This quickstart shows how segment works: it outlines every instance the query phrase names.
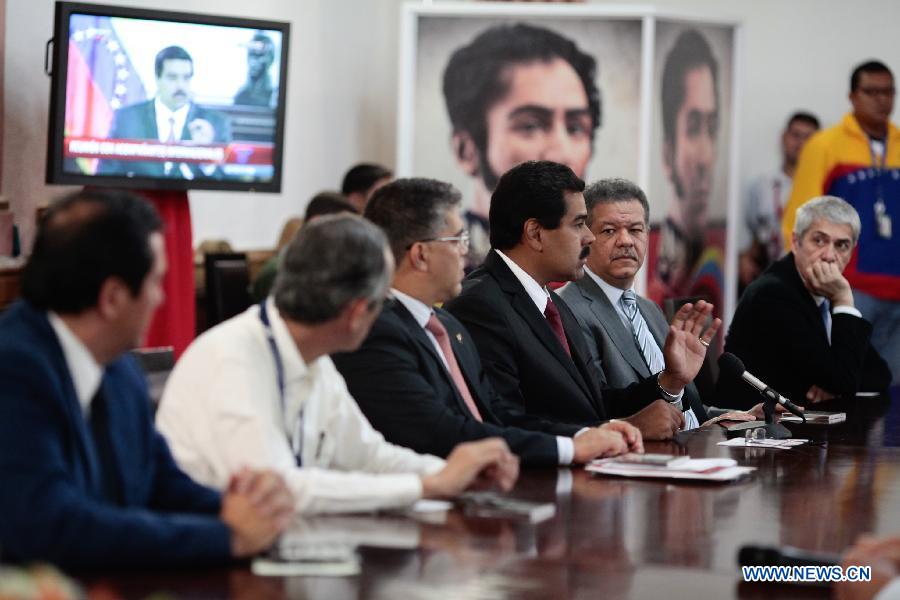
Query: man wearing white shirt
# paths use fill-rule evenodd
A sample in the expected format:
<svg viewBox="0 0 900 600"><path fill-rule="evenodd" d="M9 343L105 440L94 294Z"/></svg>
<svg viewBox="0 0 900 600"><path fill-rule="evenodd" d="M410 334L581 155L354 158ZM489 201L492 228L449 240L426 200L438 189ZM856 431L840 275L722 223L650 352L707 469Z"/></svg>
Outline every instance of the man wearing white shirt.
<svg viewBox="0 0 900 600"><path fill-rule="evenodd" d="M582 464L592 459L642 449L639 431L621 420L592 428L578 428L573 437L503 425L492 410L497 397L486 375L469 333L453 316L436 306L456 296L460 291L468 239L460 208L461 194L450 184L430 179L399 179L377 190L367 207L365 216L385 231L398 262L392 289L393 300L383 311L359 350L333 357L352 393L371 422L388 440L420 451L446 456L459 442L495 436L503 437L524 466Z"/></svg>
<svg viewBox="0 0 900 600"><path fill-rule="evenodd" d="M782 256L785 250L781 229L781 225L784 209L791 192L793 176L796 170L799 154L805 143L820 127L818 119L808 112L795 112L789 118L781 136L781 148L782 160L777 170L765 173L753 180L743 203L741 224L738 230L739 262L739 287L741 291L773 262Z"/></svg>
<svg viewBox="0 0 900 600"><path fill-rule="evenodd" d="M669 326L658 305L634 292L634 279L646 256L649 230L649 205L645 194L636 184L623 179L604 179L589 186L584 194L588 217L587 223L595 238L586 262L584 277L565 286L559 293L575 314L591 352L591 359L607 384L614 387L624 387L662 371L666 364L666 340ZM683 409L684 429L694 429L706 420L706 412L693 382L687 384L681 394L669 399ZM643 427L649 437L663 437L675 423L665 418L666 413L659 413Z"/></svg>
<svg viewBox="0 0 900 600"><path fill-rule="evenodd" d="M127 106L115 112L107 137L117 140L152 140L171 145L187 142L200 145L224 144L231 141L231 128L227 117L221 112L200 107L192 101L191 85L194 73L193 57L179 46L170 46L163 49L156 55L155 64L157 95L152 99ZM223 175L218 165L167 161L152 162L147 160L135 161L109 159L100 161L97 173L106 175L163 177L188 179L201 178L219 178Z"/></svg>
<svg viewBox="0 0 900 600"><path fill-rule="evenodd" d="M287 248L272 297L200 336L180 359L167 384L157 417L158 426L168 439L179 465L199 480L217 488L226 484L225 474L238 465L264 465L282 474L295 497L297 512L355 512L407 505L420 498L452 497L467 488L478 476L488 473L507 489L516 479L518 463L503 441L494 439L459 446L446 461L387 443L363 416L328 354L357 349L378 315L393 272L393 262L383 234L373 225L355 216L324 217L304 228Z"/></svg>

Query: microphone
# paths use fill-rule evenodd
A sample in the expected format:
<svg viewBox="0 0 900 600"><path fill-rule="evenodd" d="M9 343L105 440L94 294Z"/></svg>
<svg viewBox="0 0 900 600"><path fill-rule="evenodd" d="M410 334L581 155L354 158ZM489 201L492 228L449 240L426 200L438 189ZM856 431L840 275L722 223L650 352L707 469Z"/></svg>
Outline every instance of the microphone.
<svg viewBox="0 0 900 600"><path fill-rule="evenodd" d="M719 362L720 370L727 376L742 379L748 384L766 397L773 400L806 422L806 418L802 409L790 400L781 395L775 390L747 371L743 363L738 357L731 353L726 352L721 355Z"/></svg>
<svg viewBox="0 0 900 600"><path fill-rule="evenodd" d="M841 564L839 555L813 553L789 546L777 547L747 545L740 547L738 555L738 562L740 566L783 566L787 567L818 566L833 566Z"/></svg>

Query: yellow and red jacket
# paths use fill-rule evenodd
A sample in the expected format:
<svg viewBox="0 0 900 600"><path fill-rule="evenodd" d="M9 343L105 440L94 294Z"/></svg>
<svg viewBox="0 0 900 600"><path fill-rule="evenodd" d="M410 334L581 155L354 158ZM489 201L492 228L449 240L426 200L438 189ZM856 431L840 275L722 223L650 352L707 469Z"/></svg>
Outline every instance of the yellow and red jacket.
<svg viewBox="0 0 900 600"><path fill-rule="evenodd" d="M900 301L900 130L890 123L886 143L884 169L875 163L868 137L852 114L846 114L839 124L819 132L809 139L801 152L790 198L785 208L783 222L784 240L790 240L797 208L814 197L822 195L838 196L853 205L859 214L862 226L858 244L844 273L852 287L881 299ZM881 195L893 223L893 235L889 240L879 236L876 225L874 207L880 185Z"/></svg>

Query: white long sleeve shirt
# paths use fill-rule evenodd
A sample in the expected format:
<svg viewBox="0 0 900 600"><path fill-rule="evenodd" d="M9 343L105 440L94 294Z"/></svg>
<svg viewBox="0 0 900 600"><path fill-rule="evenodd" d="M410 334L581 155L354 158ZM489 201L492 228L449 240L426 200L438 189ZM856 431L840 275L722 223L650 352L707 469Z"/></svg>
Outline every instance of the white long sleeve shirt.
<svg viewBox="0 0 900 600"><path fill-rule="evenodd" d="M410 504L422 496L421 474L432 474L443 468L445 461L388 443L366 420L329 357L324 356L306 364L271 299L267 299L267 312L284 371L284 408L279 391L276 362L256 306L201 335L179 360L166 385L157 417L157 426L168 441L177 463L197 481L219 489L226 489L231 475L242 467L274 469L284 477L295 498L297 513L358 512ZM302 468L296 465L295 448L302 458Z"/></svg>

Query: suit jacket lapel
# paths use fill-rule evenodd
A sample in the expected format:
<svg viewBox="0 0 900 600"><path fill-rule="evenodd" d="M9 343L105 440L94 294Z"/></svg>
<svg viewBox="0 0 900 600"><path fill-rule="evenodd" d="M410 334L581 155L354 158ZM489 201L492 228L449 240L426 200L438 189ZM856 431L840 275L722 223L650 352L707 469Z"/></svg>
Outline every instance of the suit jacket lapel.
<svg viewBox="0 0 900 600"><path fill-rule="evenodd" d="M399 302L395 301L392 309L415 340L420 347L437 362L439 369L438 369L453 391L458 404L466 415L470 412L456 386L442 359L423 328L418 323L409 311ZM469 381L468 377L465 378Z"/></svg>
<svg viewBox="0 0 900 600"><path fill-rule="evenodd" d="M465 351L463 346L467 344L474 350L474 343L464 331L458 329L456 324L449 320L444 312L436 309L435 312L448 331L451 346L461 372L468 386L473 399L476 403L484 421L495 423L499 422L493 414L491 408L487 403L487 399L480 398L478 393L480 377L477 364L467 359L470 353ZM468 408L460 394L456 393L456 398L468 413Z"/></svg>
<svg viewBox="0 0 900 600"><path fill-rule="evenodd" d="M496 278L502 290L511 296L510 303L513 308L523 319L541 343L545 346L585 392L589 397L593 396L573 361L565 352L546 320L521 284L500 256L492 250L485 259L484 265Z"/></svg>
<svg viewBox="0 0 900 600"><path fill-rule="evenodd" d="M645 377L650 375L649 370L635 342L633 332L625 326L617 312L607 296L595 281L590 276L586 275L575 284L589 302L591 310L598 318L601 325L622 356L636 372Z"/></svg>
<svg viewBox="0 0 900 600"><path fill-rule="evenodd" d="M102 487L99 460L95 451L87 420L77 396L72 375L69 370L64 354L55 333L46 316L38 311L33 311L33 316L40 320L39 325L51 348L49 353L64 387L64 396L58 399L74 434L72 440L71 451L78 456L72 456L73 460L81 460L86 478L85 484L91 489L97 498L102 497Z"/></svg>
<svg viewBox="0 0 900 600"><path fill-rule="evenodd" d="M147 112L145 116L145 119L149 126L148 129L149 134L147 138L157 142L159 141L159 131L156 117L155 104L155 100L149 100L146 104L146 108Z"/></svg>

